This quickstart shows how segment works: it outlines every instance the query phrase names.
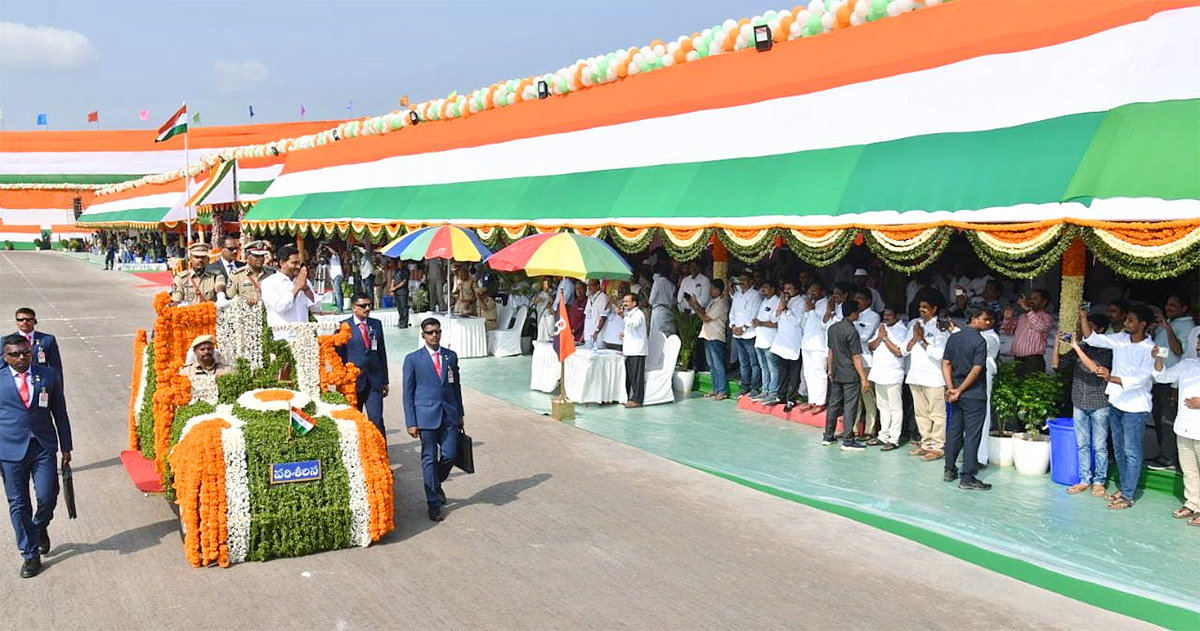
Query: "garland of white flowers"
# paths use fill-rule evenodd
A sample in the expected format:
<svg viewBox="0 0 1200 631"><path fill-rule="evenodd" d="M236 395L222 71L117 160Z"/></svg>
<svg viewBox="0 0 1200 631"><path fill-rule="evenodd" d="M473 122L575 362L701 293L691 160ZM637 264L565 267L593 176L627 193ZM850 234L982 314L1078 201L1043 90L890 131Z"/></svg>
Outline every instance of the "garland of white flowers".
<svg viewBox="0 0 1200 631"><path fill-rule="evenodd" d="M265 310L261 304L251 306L241 296L237 296L217 311L216 327L217 345L226 359L226 363L233 364L237 358L247 358L252 369L261 368L263 360L262 322Z"/></svg>
<svg viewBox="0 0 1200 631"><path fill-rule="evenodd" d="M278 340L281 336L288 341L295 365L297 389L312 396L316 396L320 388L318 330L324 330L332 326L313 322L291 323L271 326Z"/></svg>
<svg viewBox="0 0 1200 631"><path fill-rule="evenodd" d="M1156 246L1146 246L1127 242L1105 229L1096 228L1092 230L1093 234L1114 250L1126 255L1137 258L1148 259L1160 258L1178 253L1188 249L1200 242L1200 227L1197 227L1182 238Z"/></svg>
<svg viewBox="0 0 1200 631"><path fill-rule="evenodd" d="M351 514L350 535L352 545L363 547L369 546L371 542L369 527L370 511L365 477L362 466L359 445L359 436L356 422L349 420L336 420L336 425L340 434L339 444L341 449L343 465L347 473L349 494L349 506Z"/></svg>
<svg viewBox="0 0 1200 631"><path fill-rule="evenodd" d="M225 487L227 507L226 522L229 560L231 564L245 561L249 548L251 524L251 514L246 444L241 421L230 418L230 427L223 429L221 436L225 465Z"/></svg>
<svg viewBox="0 0 1200 631"><path fill-rule="evenodd" d="M216 375L204 374L188 375L191 382L191 389L192 393L191 402L203 401L214 405L218 404L219 394L216 379Z"/></svg>
<svg viewBox="0 0 1200 631"><path fill-rule="evenodd" d="M141 357L142 367L139 382L137 386L138 390L135 401L136 403L133 409L135 412L143 409L146 397L148 379L150 372L150 350L152 347L152 343L147 343L143 349Z"/></svg>
<svg viewBox="0 0 1200 631"><path fill-rule="evenodd" d="M872 230L871 233L881 246L894 253L906 253L925 248L934 240L940 237L942 230L939 226L926 229L910 239L894 239L888 236L884 230Z"/></svg>
<svg viewBox="0 0 1200 631"><path fill-rule="evenodd" d="M975 234L982 243L992 250L1013 256L1025 256L1040 251L1047 245L1060 237L1065 224L1056 224L1049 227L1037 236L1025 241L1013 243L1000 240L985 231L975 231Z"/></svg>

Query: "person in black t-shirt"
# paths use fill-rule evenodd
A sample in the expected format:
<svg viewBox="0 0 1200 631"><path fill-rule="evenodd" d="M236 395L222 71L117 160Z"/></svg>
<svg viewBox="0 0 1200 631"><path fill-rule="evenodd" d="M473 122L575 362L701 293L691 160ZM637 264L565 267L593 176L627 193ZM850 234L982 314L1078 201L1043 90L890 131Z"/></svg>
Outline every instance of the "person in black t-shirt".
<svg viewBox="0 0 1200 631"><path fill-rule="evenodd" d="M977 456L986 414L987 399L986 376L987 344L980 332L991 328L994 323L989 312L980 307L967 307L965 313L969 326L952 334L946 344L941 365L947 387L946 398L951 405L951 415L947 425L944 481L952 481L960 477L956 464L959 453L963 451L963 463L959 488L966 490L990 490L991 485L975 478L979 465Z"/></svg>
<svg viewBox="0 0 1200 631"><path fill-rule="evenodd" d="M862 359L862 343L855 324L858 318L859 304L853 300L845 300L841 305L843 319L830 327L827 334L828 348L827 371L831 381L823 440L823 445L832 445L836 440L836 426L838 417L842 415L844 433L841 450L860 451L866 448L864 444L855 440L854 432L858 419L860 393L869 390L870 386Z"/></svg>

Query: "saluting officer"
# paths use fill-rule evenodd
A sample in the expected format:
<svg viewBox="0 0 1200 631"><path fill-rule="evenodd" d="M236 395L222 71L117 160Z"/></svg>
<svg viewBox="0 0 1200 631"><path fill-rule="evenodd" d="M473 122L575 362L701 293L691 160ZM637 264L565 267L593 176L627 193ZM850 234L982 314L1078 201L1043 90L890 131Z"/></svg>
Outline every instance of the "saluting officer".
<svg viewBox="0 0 1200 631"><path fill-rule="evenodd" d="M220 274L206 270L209 259L209 245L202 243L195 243L188 247L190 269L175 276L171 292L171 298L174 303L192 304L204 301L215 301L218 293L225 291L225 282Z"/></svg>
<svg viewBox="0 0 1200 631"><path fill-rule="evenodd" d="M262 240L251 242L246 246L247 266L238 269L230 276L226 291L226 298L231 299L240 295L249 305L257 305L261 300L261 281L277 271L265 265L266 258L270 252L270 244Z"/></svg>

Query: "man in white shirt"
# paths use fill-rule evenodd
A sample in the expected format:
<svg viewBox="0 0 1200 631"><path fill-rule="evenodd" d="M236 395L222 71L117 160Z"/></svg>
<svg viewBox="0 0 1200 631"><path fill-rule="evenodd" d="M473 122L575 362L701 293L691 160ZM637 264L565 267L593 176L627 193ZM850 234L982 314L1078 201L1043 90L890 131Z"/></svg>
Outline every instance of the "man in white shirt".
<svg viewBox="0 0 1200 631"><path fill-rule="evenodd" d="M671 307L674 303L676 293L674 285L667 279L663 270L659 270L654 273L649 296L649 303L651 308L650 331L661 332L668 337L676 332L676 328L671 311Z"/></svg>
<svg viewBox="0 0 1200 631"><path fill-rule="evenodd" d="M359 274L363 291L374 299L374 285L375 275L374 254L372 250L370 241L365 241L365 247L360 247Z"/></svg>
<svg viewBox="0 0 1200 631"><path fill-rule="evenodd" d="M324 245L323 248L328 254L328 261L329 275L333 297L334 305L338 314L343 313L344 305L344 293L343 284L344 274L341 259L337 250L328 245Z"/></svg>
<svg viewBox="0 0 1200 631"><path fill-rule="evenodd" d="M754 284L752 274L748 271L743 271L739 277L738 285L731 302L730 319L731 338L733 342L739 367L740 387L738 396L748 395L753 398L759 395L762 385L762 374L755 347L756 330L752 322L761 305L762 295Z"/></svg>
<svg viewBox="0 0 1200 631"><path fill-rule="evenodd" d="M854 290L853 299L858 305L858 314L855 325L862 344L862 351L861 360L865 369L869 372L872 365L872 354L869 344L877 332L881 319L878 313L871 308L872 296L867 287ZM875 393L873 388L862 392L860 396L860 407L858 418L863 419L863 430L859 440L871 446L878 446L881 442L873 436L877 433L877 425L878 419Z"/></svg>
<svg viewBox="0 0 1200 631"><path fill-rule="evenodd" d="M574 285L574 281L567 277L562 277L558 285L552 305L553 314L559 313L559 307L560 297L564 298L567 305L569 306L573 304L575 298Z"/></svg>
<svg viewBox="0 0 1200 631"><path fill-rule="evenodd" d="M1174 428L1178 444L1178 464L1183 473L1185 504L1172 513L1176 519L1189 519L1189 525L1200 526L1200 361L1195 355L1200 349L1200 338L1196 338L1191 345L1192 356L1167 368L1161 355L1168 348L1157 347L1153 374L1156 382L1174 384L1178 389L1178 400Z"/></svg>
<svg viewBox="0 0 1200 631"><path fill-rule="evenodd" d="M760 399L764 405L773 405L778 402L779 369L778 356L770 352L777 330L777 323L780 300L773 281L762 282L760 290L763 299L757 312L751 322L755 329L755 351L762 370L762 388L760 392Z"/></svg>
<svg viewBox="0 0 1200 631"><path fill-rule="evenodd" d="M1159 347L1168 349L1168 354L1164 361L1164 367L1169 368L1180 362L1184 354L1183 345L1194 327L1194 322L1190 314L1190 301L1181 293L1169 295L1163 309L1163 314L1156 319L1153 341ZM1157 455L1146 462L1149 467L1158 470L1173 470L1175 466L1175 433L1173 429L1177 406L1177 389L1173 383L1155 383L1152 389L1153 415Z"/></svg>
<svg viewBox="0 0 1200 631"><path fill-rule="evenodd" d="M826 323L825 316L830 313L831 300L824 295L824 288L819 281L813 281L807 290L807 297L805 301L805 317L802 331L801 346L803 382L807 392L807 403L799 407L801 411L818 415L823 414L826 408L828 390L827 359L827 329L840 318L835 306L833 316Z"/></svg>
<svg viewBox="0 0 1200 631"><path fill-rule="evenodd" d="M869 292L870 302L868 306L874 311L876 316L884 309L884 302L882 296L875 288L869 287L867 283L869 275L866 269L859 268L855 270L853 279L854 287L856 291L860 290ZM860 317L862 313L860 304Z"/></svg>
<svg viewBox="0 0 1200 631"><path fill-rule="evenodd" d="M308 268L304 266L300 253L294 245L286 245L279 249L279 273L270 275L261 282L262 299L266 307L267 325L272 326L293 323L309 322L309 314L319 311L319 307L314 290L308 282ZM287 331L278 331L273 334L275 339L292 339L295 334Z"/></svg>
<svg viewBox="0 0 1200 631"><path fill-rule="evenodd" d="M904 348L908 341L908 329L900 320L896 310L885 307L880 324L876 325L875 336L867 343L871 358L871 364L868 377L875 391L880 429L875 441L882 446L880 451L890 451L898 448L903 422L903 385L906 367Z"/></svg>
<svg viewBox="0 0 1200 631"><path fill-rule="evenodd" d="M785 404L784 411L789 412L796 406L800 381L801 364L800 359L800 346L805 315L805 299L796 297L798 292L795 283L784 281L781 285L782 289L777 314L777 327L774 340L769 350L775 356L780 368L779 385L777 399Z"/></svg>
<svg viewBox="0 0 1200 631"><path fill-rule="evenodd" d="M713 388L707 396L720 400L728 398L726 374L726 364L728 357L726 341L729 333L728 320L730 305L725 293L724 281L716 278L709 287L710 299L707 306L701 307L699 300L694 296L688 295L689 302L702 322L702 326L699 338L707 355L707 360Z"/></svg>
<svg viewBox="0 0 1200 631"><path fill-rule="evenodd" d="M610 305L607 295L601 290L599 280L590 278L587 282L587 300L584 311L583 343L594 348L600 346L599 342L606 322Z"/></svg>
<svg viewBox="0 0 1200 631"><path fill-rule="evenodd" d="M622 350L622 336L624 329L624 320L620 313L620 306L621 298L617 297L609 301L609 307L608 312L605 318L603 329L601 335L601 339L608 350ZM615 295L623 295L630 292L623 292Z"/></svg>
<svg viewBox="0 0 1200 631"><path fill-rule="evenodd" d="M644 314L637 306L637 298L631 293L626 293L622 300L622 315L624 319L624 330L621 337L623 343L622 352L625 358L627 397L626 408L640 407L644 399L645 363L648 350L648 331Z"/></svg>
<svg viewBox="0 0 1200 631"><path fill-rule="evenodd" d="M1079 315L1085 343L1098 348L1113 349L1113 366L1111 370L1100 365L1097 374L1108 383L1105 389L1111 407L1109 421L1121 489L1110 497L1109 509L1120 510L1130 508L1134 502L1143 464L1143 435L1152 410L1152 396L1151 392L1153 361L1151 355L1154 344L1146 334L1147 327L1154 321L1153 312L1143 304L1131 308L1126 317L1125 332L1105 335L1094 331L1084 312Z"/></svg>
<svg viewBox="0 0 1200 631"><path fill-rule="evenodd" d="M921 440L909 453L926 461L940 461L944 455L946 424L945 380L941 368L941 362L948 337L948 324L937 317L940 304L932 297L936 295L928 291L918 303L919 317L911 322L909 329L909 340L905 347L909 362L906 380L913 398L914 414Z"/></svg>
<svg viewBox="0 0 1200 631"><path fill-rule="evenodd" d="M687 264L688 275L684 276L680 279L676 302L679 310L691 313L695 313L687 297L689 295L694 296L702 307L706 307L710 299L710 290L711 284L709 279L701 273L700 265L696 260Z"/></svg>

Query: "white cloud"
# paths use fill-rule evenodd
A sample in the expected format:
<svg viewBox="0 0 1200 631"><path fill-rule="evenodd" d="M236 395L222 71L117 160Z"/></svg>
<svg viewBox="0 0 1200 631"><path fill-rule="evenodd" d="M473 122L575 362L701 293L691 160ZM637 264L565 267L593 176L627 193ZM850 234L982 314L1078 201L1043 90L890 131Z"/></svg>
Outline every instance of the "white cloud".
<svg viewBox="0 0 1200 631"><path fill-rule="evenodd" d="M266 66L261 62L254 60L245 60L240 62L220 61L215 62L213 67L216 78L216 84L218 89L224 92L235 92L252 88L268 78L269 72Z"/></svg>
<svg viewBox="0 0 1200 631"><path fill-rule="evenodd" d="M2 21L0 25L0 69L19 71L53 71L68 72L83 69L96 62L101 54L85 35L76 31L45 26L32 26L21 23Z"/></svg>

